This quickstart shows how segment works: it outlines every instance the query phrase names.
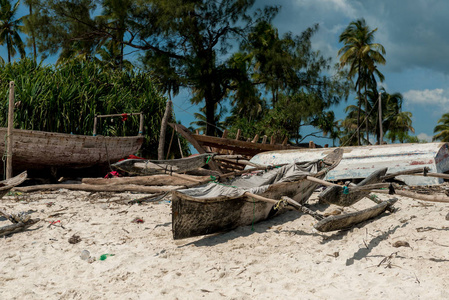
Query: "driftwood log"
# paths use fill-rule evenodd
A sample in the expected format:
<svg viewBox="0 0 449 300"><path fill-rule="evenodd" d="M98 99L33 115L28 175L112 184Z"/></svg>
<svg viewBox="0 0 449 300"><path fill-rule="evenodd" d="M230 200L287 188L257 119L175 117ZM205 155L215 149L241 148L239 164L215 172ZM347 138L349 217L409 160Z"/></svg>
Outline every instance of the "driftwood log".
<svg viewBox="0 0 449 300"><path fill-rule="evenodd" d="M40 221L39 217L35 219L31 219L26 222L23 222L15 223L1 227L0 228L0 236L8 235L10 234L19 232L24 230Z"/></svg>
<svg viewBox="0 0 449 300"><path fill-rule="evenodd" d="M106 178L83 178L81 183L92 185L118 185L131 184L149 186L186 185L193 183L199 182L203 182L205 180L210 180L210 176L196 176L182 175L182 177L178 176L162 175L152 175L150 176L122 177Z"/></svg>
<svg viewBox="0 0 449 300"><path fill-rule="evenodd" d="M131 184L117 185L102 185L80 184L47 184L43 185L39 185L23 187L17 187L12 190L22 192L31 192L43 190L54 190L63 189L84 191L97 192L131 192L150 193L154 193L165 192L175 190L180 188L179 186L171 186L173 187L163 186L158 187L135 185ZM186 185L181 187L182 188L186 188L190 187Z"/></svg>

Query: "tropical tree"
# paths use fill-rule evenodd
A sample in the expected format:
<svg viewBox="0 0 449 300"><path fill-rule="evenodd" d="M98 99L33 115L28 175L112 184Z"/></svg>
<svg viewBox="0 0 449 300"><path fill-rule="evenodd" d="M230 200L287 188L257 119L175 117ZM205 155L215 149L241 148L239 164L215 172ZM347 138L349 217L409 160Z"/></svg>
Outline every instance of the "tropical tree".
<svg viewBox="0 0 449 300"><path fill-rule="evenodd" d="M99 21L102 26L114 28L110 31L114 33L114 36L110 38L106 37L110 49L113 48L118 49L109 52L112 53L117 53L114 58L115 63L116 62L120 69L123 68L124 60L124 40L125 34L133 22L131 14L135 5L135 0L103 0L102 3L103 10L101 15L97 17L97 21Z"/></svg>
<svg viewBox="0 0 449 300"><path fill-rule="evenodd" d="M382 87L381 92L381 104L382 112L381 119L383 131L385 134L385 138L393 142L399 141L400 143L411 141L412 139L408 132L414 132L414 128L412 126L411 113L402 111L403 96L399 93L388 94ZM367 132L367 136L374 133L377 137L377 142L380 143L380 133L378 109L379 93L376 91L368 91L368 106L363 107L362 112L367 116L366 121L370 126L371 130ZM346 108L347 115L346 119L340 121L341 126L344 128L344 132L341 137L341 144L350 145L357 144L353 137L354 135L351 129L355 129L357 125L356 120L358 109L354 104ZM362 140L366 143L370 143L368 139Z"/></svg>
<svg viewBox="0 0 449 300"><path fill-rule="evenodd" d="M21 58L25 58L25 47L23 42L20 36L20 32L22 31L22 18L16 18L20 4L20 0L16 2L13 7L9 0L0 0L0 45L6 44L8 56L8 62L11 62L11 57L15 56L16 50L20 52Z"/></svg>
<svg viewBox="0 0 449 300"><path fill-rule="evenodd" d="M357 74L357 79L354 87L357 92L358 102L357 125L357 138L359 146L360 144L360 117L362 101L362 97L361 88L365 87L365 95L370 81L372 82L374 78L373 74L377 75L382 83L383 76L376 67L377 64L385 64L386 60L383 56L385 53L385 49L381 44L373 43L375 33L377 28L371 31L363 18L355 21L351 22L341 34L338 41L345 44L338 52L341 67L349 66L348 76L353 79ZM365 107L367 101L365 96ZM369 140L368 135L366 140ZM369 131L367 128L367 135Z"/></svg>
<svg viewBox="0 0 449 300"><path fill-rule="evenodd" d="M434 128L434 133L437 133L433 136L432 140L434 141L438 140L439 141L445 142L449 142L449 113L446 113L442 115L442 116L438 121L439 124Z"/></svg>
<svg viewBox="0 0 449 300"><path fill-rule="evenodd" d="M33 50L33 60L36 61L37 59L37 49L36 42L35 27L33 26L34 22L34 17L35 17L34 13L35 9L39 6L40 0L24 0L25 4L29 7L29 15L23 17L23 24L24 22L23 30L28 36L27 40L28 42L28 46L31 46Z"/></svg>
<svg viewBox="0 0 449 300"><path fill-rule="evenodd" d="M188 128L193 131L197 130L206 133L207 127L207 119L204 113L205 109L204 107L200 109L200 113L194 113L194 117L196 118L196 121L191 122L190 125L192 125ZM215 124L217 132L217 134L221 135L225 129L224 124L221 120L226 112L226 110L223 106L215 116Z"/></svg>
<svg viewBox="0 0 449 300"><path fill-rule="evenodd" d="M331 72L330 58L325 58L317 51L313 51L311 39L318 29L318 25L306 29L299 35L293 35L289 32L280 37L277 29L267 21L262 20L255 25L241 46L241 51L232 56L230 64L240 71L240 77L232 83L236 86L235 93L231 95L232 103L231 117L226 120L227 126L233 131L240 129L248 136L254 135L254 129L258 130L256 134L274 136L279 142L287 138L295 140L297 144L304 138L300 132L302 127L306 125L318 126L319 122L312 122L327 114L326 110L343 99L347 99L348 89L345 77L341 77L338 71L331 77L324 75Z"/></svg>

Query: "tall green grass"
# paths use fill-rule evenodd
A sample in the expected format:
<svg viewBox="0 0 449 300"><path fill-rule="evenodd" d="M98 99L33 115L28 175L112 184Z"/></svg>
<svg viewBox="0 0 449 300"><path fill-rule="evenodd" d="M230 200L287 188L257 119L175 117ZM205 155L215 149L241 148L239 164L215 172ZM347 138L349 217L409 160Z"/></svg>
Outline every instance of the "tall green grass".
<svg viewBox="0 0 449 300"><path fill-rule="evenodd" d="M143 73L113 70L105 68L93 62L71 61L57 67L37 64L27 58L18 62L4 65L0 70L0 127L7 127L8 99L9 92L8 88L10 80L15 82L15 128L87 135L92 135L93 131L94 116L100 114L114 114L143 112L145 117L144 126L145 141L143 146L141 155L148 157L157 157L157 145L159 137L160 125L165 108L166 99L157 91L148 75ZM97 134L112 136L128 136L137 135L139 130L139 116L133 116L124 121L120 118L104 118L98 119ZM171 135L171 129L166 133ZM175 147L171 150L177 151Z"/></svg>

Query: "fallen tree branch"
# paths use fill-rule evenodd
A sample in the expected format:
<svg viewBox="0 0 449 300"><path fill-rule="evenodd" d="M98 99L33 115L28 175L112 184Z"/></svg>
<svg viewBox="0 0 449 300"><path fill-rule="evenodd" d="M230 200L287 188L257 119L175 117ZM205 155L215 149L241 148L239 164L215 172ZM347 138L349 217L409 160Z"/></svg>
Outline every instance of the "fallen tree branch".
<svg viewBox="0 0 449 300"><path fill-rule="evenodd" d="M150 193L154 193L165 192L175 190L181 188L186 188L189 186L175 187L166 187L162 186L160 187L144 186L128 184L122 185L101 185L79 184L47 184L43 185L39 185L23 187L18 187L14 188L14 191L25 192L31 192L43 190L53 190L64 189L84 191L97 192L133 192Z"/></svg>
<svg viewBox="0 0 449 300"><path fill-rule="evenodd" d="M18 232L23 231L31 226L36 223L40 221L40 219L38 218L36 219L31 219L26 222L15 223L13 224L1 227L0 228L0 236L8 235L13 233L17 233Z"/></svg>
<svg viewBox="0 0 449 300"><path fill-rule="evenodd" d="M166 175L152 175L148 176L125 177L103 178L83 178L82 181L83 184L97 185L117 185L132 184L150 186L173 185L188 185L194 182L202 182L205 180L210 180L210 176L199 176L183 175L183 177L174 176Z"/></svg>

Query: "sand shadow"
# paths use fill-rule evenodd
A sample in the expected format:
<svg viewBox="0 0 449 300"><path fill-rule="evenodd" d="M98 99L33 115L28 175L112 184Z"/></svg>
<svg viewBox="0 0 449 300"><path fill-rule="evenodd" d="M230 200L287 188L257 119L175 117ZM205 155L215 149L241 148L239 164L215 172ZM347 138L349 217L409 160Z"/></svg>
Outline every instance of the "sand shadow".
<svg viewBox="0 0 449 300"><path fill-rule="evenodd" d="M280 215L267 220L262 221L251 225L239 227L227 232L217 233L210 235L199 237L199 239L179 246L177 248L181 248L192 245L199 247L209 246L213 246L229 242L237 238L246 237L251 235L255 233L262 233L266 232L275 226L279 226L291 221L295 220L303 215L297 212L293 211L289 211Z"/></svg>
<svg viewBox="0 0 449 300"><path fill-rule="evenodd" d="M397 229L407 226L407 223L405 223L401 226L398 225L393 228L392 228L378 236L375 237L368 243L365 242L366 247L362 248L361 247L358 251L354 253L353 257L347 259L346 262L346 266L349 266L353 264L356 260L360 260L367 257L375 247L377 247L382 241L386 240L394 233L395 233Z"/></svg>

